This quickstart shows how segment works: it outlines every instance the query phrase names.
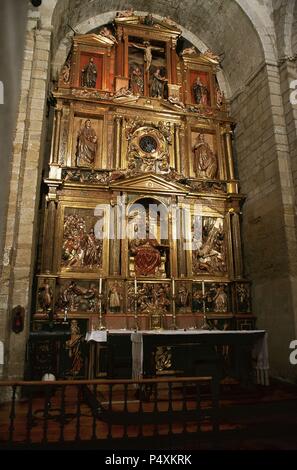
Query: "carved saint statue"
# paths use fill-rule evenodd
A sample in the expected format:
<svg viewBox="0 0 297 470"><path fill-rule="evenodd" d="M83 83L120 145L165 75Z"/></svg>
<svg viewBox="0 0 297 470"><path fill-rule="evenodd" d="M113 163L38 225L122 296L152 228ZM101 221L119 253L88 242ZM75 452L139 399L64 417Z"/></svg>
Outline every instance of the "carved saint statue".
<svg viewBox="0 0 297 470"><path fill-rule="evenodd" d="M209 94L207 86L204 85L201 80L199 76L197 76L196 80L195 80L192 88L195 102L197 104L203 104L201 105L207 106L209 102Z"/></svg>
<svg viewBox="0 0 297 470"><path fill-rule="evenodd" d="M83 366L84 362L81 349L81 345L83 340L83 336L80 331L77 320L71 320L70 330L71 334L70 340L66 341L66 347L69 351L69 356L71 363L69 370L69 374L73 376L77 376L80 372Z"/></svg>
<svg viewBox="0 0 297 470"><path fill-rule="evenodd" d="M94 62L94 58L90 58L89 62L82 70L81 82L83 87L95 88L96 87L97 75L97 68Z"/></svg>
<svg viewBox="0 0 297 470"><path fill-rule="evenodd" d="M119 291L119 286L116 284L115 284L111 286L109 293L109 310L114 313L119 312L120 312L121 304L121 295Z"/></svg>
<svg viewBox="0 0 297 470"><path fill-rule="evenodd" d="M133 44L132 44L135 48L144 50L144 61L146 64L146 66L145 71L148 72L150 68L152 61L152 50L161 51L159 52L164 52L164 50L163 48L151 46L150 42L148 41L144 41L143 45Z"/></svg>
<svg viewBox="0 0 297 470"><path fill-rule="evenodd" d="M169 80L162 76L160 72L160 68L157 68L155 72L153 73L151 87L150 93L151 97L164 98L164 87L165 83Z"/></svg>
<svg viewBox="0 0 297 470"><path fill-rule="evenodd" d="M138 66L132 68L130 78L130 87L133 94L134 95L143 95L144 87L143 76L142 72Z"/></svg>
<svg viewBox="0 0 297 470"><path fill-rule="evenodd" d="M196 141L193 147L194 157L194 170L195 176L203 178L212 179L216 178L218 166L217 162L217 158L207 142L206 143L204 134L198 134Z"/></svg>
<svg viewBox="0 0 297 470"><path fill-rule="evenodd" d="M97 150L97 136L95 131L92 127L90 120L86 120L84 124L79 131L78 135L77 156L77 166L88 167L92 167L95 161Z"/></svg>
<svg viewBox="0 0 297 470"><path fill-rule="evenodd" d="M145 240L134 240L131 244L131 251L134 255L134 261L135 271L136 275L144 275L142 276L154 275L161 263L161 256L160 251L155 247L159 246L157 241L149 238Z"/></svg>
<svg viewBox="0 0 297 470"><path fill-rule="evenodd" d="M215 312L227 312L228 308L228 299L227 295L225 291L224 285L220 285L222 286L219 286L216 293L214 297L214 299L215 309L214 307Z"/></svg>
<svg viewBox="0 0 297 470"><path fill-rule="evenodd" d="M70 65L69 63L65 63L62 70L62 76L63 82L64 84L68 84L70 80Z"/></svg>

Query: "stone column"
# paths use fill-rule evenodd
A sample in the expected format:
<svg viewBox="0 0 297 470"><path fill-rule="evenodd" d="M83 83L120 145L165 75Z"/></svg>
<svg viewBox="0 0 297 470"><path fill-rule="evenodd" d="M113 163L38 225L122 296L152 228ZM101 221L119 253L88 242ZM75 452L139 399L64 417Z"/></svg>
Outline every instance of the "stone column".
<svg viewBox="0 0 297 470"><path fill-rule="evenodd" d="M38 15L34 14L28 17L23 70L22 75L20 100L12 159L12 168L10 182L10 190L4 246L5 261L0 282L0 341L4 341L5 355L5 362L3 372L4 378L21 379L24 373L25 353L31 313L31 295L37 237L37 218L42 167L43 145L46 134L46 96L48 88L49 58L51 30L47 29L38 29L39 23ZM16 334L11 331L11 310L16 304L25 308L25 323L23 333Z"/></svg>

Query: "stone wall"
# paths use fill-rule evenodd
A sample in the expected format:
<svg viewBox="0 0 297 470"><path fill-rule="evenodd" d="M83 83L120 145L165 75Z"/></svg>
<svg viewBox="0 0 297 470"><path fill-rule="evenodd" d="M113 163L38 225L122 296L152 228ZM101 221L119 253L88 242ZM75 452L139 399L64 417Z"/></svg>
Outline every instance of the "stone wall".
<svg viewBox="0 0 297 470"><path fill-rule="evenodd" d="M13 137L17 112L18 108L23 56L24 51L23 47L27 16L27 3L22 0L2 0L1 4L0 27L0 61L1 65L0 78L4 86L4 104L0 104L0 159L1 163L0 182L0 274L2 262L4 235L5 229L9 182L11 170L11 158Z"/></svg>
<svg viewBox="0 0 297 470"><path fill-rule="evenodd" d="M6 230L4 242L4 258L2 276L0 288L0 340L4 341L5 347L5 360L4 375L10 378L19 378L23 376L25 352L29 323L32 286L32 275L36 252L37 215L39 199L39 191L41 180L42 158L44 151L43 145L46 127L46 100L49 77L48 70L51 30L38 30L39 14L34 12L29 16L25 41L23 69L21 83L21 91L12 159L12 170L10 182ZM17 335L11 332L11 309L18 304L26 309L25 328L23 332Z"/></svg>
<svg viewBox="0 0 297 470"><path fill-rule="evenodd" d="M289 365L289 343L294 337L295 328L294 281L297 270L296 233L294 199L289 150L283 104L281 94L279 67L265 64L246 85L245 90L232 100L232 114L238 122L236 137L238 160L238 167L242 192L248 195L243 210L243 232L244 256L247 276L253 281L253 309L258 318L258 326L267 329L269 333L270 356L273 375L294 378L296 374L294 367Z"/></svg>

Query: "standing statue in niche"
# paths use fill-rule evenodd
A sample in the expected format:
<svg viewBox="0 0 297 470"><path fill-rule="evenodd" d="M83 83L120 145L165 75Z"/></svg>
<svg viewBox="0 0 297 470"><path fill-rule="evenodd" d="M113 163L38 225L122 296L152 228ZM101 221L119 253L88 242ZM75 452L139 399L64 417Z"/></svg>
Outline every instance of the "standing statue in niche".
<svg viewBox="0 0 297 470"><path fill-rule="evenodd" d="M109 293L109 308L110 312L115 313L120 312L121 308L121 300L122 296L121 295L119 286L116 284L115 284L111 286Z"/></svg>
<svg viewBox="0 0 297 470"><path fill-rule="evenodd" d="M96 87L97 75L97 68L94 62L94 58L90 58L89 62L82 70L81 82L83 87L94 88Z"/></svg>
<svg viewBox="0 0 297 470"><path fill-rule="evenodd" d="M168 80L164 77L162 76L160 72L160 68L157 68L155 72L153 74L151 88L151 94L150 92L151 97L162 98L164 98L164 88L165 84Z"/></svg>
<svg viewBox="0 0 297 470"><path fill-rule="evenodd" d="M228 308L228 297L225 291L225 289L224 285L220 285L217 289L214 298L214 306L215 304L214 311L217 312L227 312Z"/></svg>
<svg viewBox="0 0 297 470"><path fill-rule="evenodd" d="M200 104L206 106L208 105L209 99L209 94L208 89L202 82L199 76L198 75L196 79L194 82L192 90L193 90L194 99L196 104Z"/></svg>
<svg viewBox="0 0 297 470"><path fill-rule="evenodd" d="M194 157L194 172L196 177L211 179L216 178L217 174L218 165L216 156L212 150L209 145L205 140L204 134L198 134L196 141L193 147Z"/></svg>
<svg viewBox="0 0 297 470"><path fill-rule="evenodd" d="M130 87L133 94L134 95L143 95L144 89L143 75L142 72L138 66L132 68L130 78Z"/></svg>
<svg viewBox="0 0 297 470"><path fill-rule="evenodd" d="M77 157L77 166L88 167L92 167L95 161L97 150L97 136L95 131L92 127L91 121L88 119L80 129L78 134Z"/></svg>
<svg viewBox="0 0 297 470"><path fill-rule="evenodd" d="M137 44L132 44L135 48L144 50L144 61L146 64L145 72L148 72L150 69L152 61L152 50L163 52L164 52L164 49L159 47L151 46L150 42L148 41L144 41L143 45L141 46Z"/></svg>

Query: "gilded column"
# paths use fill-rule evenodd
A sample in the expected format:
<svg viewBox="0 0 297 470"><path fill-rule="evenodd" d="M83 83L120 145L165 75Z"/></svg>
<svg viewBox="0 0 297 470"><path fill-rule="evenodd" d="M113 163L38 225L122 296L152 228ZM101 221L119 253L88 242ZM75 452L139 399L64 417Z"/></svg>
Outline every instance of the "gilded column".
<svg viewBox="0 0 297 470"><path fill-rule="evenodd" d="M229 179L233 180L235 179L234 170L233 154L232 145L231 139L232 131L229 126L226 129L225 134L226 146L227 150L227 154L229 173Z"/></svg>
<svg viewBox="0 0 297 470"><path fill-rule="evenodd" d="M58 106L55 110L54 127L54 131L52 149L51 160L51 164L58 165L59 161L59 141L61 126L62 108Z"/></svg>
<svg viewBox="0 0 297 470"><path fill-rule="evenodd" d="M180 145L180 128L181 128L180 124L175 124L175 167L177 172L180 173L181 171L181 164Z"/></svg>
<svg viewBox="0 0 297 470"><path fill-rule="evenodd" d="M44 228L43 253L43 271L48 274L54 273L53 272L54 247L55 235L56 207L56 201L49 196L47 196L47 203L46 216Z"/></svg>
<svg viewBox="0 0 297 470"><path fill-rule="evenodd" d="M234 256L233 250L232 235L232 228L231 217L232 209L230 209L226 216L225 221L226 219L226 232L225 232L227 237L228 255L228 261L227 259L228 265L228 270L229 276L232 280L234 277L234 266L233 262Z"/></svg>
<svg viewBox="0 0 297 470"><path fill-rule="evenodd" d="M242 249L241 241L240 224L240 217L238 213L236 212L235 211L231 217L232 233L233 244L234 264L234 275L236 279L241 279L243 275Z"/></svg>
<svg viewBox="0 0 297 470"><path fill-rule="evenodd" d="M122 117L120 116L116 116L115 119L115 145L116 152L115 153L115 168L117 169L121 168L121 129Z"/></svg>
<svg viewBox="0 0 297 470"><path fill-rule="evenodd" d="M110 203L110 228L113 237L110 241L110 274L114 276L120 274L120 236L119 223L121 222L120 215L117 205L113 198ZM116 196L114 193L114 197Z"/></svg>
<svg viewBox="0 0 297 470"><path fill-rule="evenodd" d="M183 213L182 206L184 202L185 201L181 200L178 196L177 215L176 221L177 225L177 249L178 269L178 273L180 277L185 277L186 275L186 251L184 246L183 233Z"/></svg>
<svg viewBox="0 0 297 470"><path fill-rule="evenodd" d="M175 277L178 275L177 252L177 223L176 225L177 219L177 210L178 208L176 202L172 202L171 205L171 212L170 212L168 217L169 227L169 238L171 241L170 258L171 276Z"/></svg>

